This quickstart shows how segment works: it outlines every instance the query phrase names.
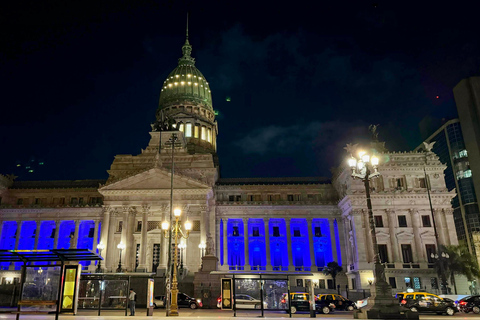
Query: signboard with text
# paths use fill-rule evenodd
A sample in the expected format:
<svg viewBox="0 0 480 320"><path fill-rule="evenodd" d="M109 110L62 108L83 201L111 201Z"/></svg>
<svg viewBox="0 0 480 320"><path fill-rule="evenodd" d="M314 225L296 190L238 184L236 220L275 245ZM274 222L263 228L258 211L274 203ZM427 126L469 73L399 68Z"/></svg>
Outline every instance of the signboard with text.
<svg viewBox="0 0 480 320"><path fill-rule="evenodd" d="M221 309L224 310L232 310L233 308L233 298L232 285L233 283L231 278L222 278L221 281L221 299L222 297L221 304Z"/></svg>

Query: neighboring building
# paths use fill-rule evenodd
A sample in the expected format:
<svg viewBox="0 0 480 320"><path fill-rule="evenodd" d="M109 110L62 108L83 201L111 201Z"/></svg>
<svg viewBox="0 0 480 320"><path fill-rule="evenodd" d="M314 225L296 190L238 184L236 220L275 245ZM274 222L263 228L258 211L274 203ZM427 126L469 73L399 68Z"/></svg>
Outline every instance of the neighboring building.
<svg viewBox="0 0 480 320"><path fill-rule="evenodd" d="M334 290L331 277L321 271L328 262L337 261L347 271L336 278L343 292L346 284L352 293L370 289L369 280L372 276L372 248L366 218L365 194L362 182L352 180L349 168L341 166L334 175L332 183L328 178L290 178L220 179L216 149L218 129L208 82L194 64L188 39L182 49L183 55L178 65L168 76L161 89L156 123L152 126L151 139L147 147L138 155L117 155L112 163L107 181L60 181L18 182L0 175L0 191L1 247L12 249L86 248L96 251L98 242L105 244L103 268L108 272L115 272L118 261L118 245L121 241L127 246L122 252L123 267L128 271L163 272L167 265L168 244L161 229L161 222L168 219L170 208L170 196L172 157L174 165L173 206L183 208L182 221L192 220L193 229L183 251L183 275L191 276L199 270L202 262L199 244L207 243L206 253L219 258L217 269L226 273L233 271L251 273L262 271L289 273L295 285L302 287L313 279L319 290ZM424 153L381 153L380 178L373 181L372 200L382 261L386 262L388 279L397 291L410 287L416 289L438 290L438 283L429 253L436 251L432 220L424 179ZM441 244L457 244L456 230L446 227L454 223L450 201L456 194L447 190L443 177L444 165L432 153L427 160L427 172L432 181L433 207ZM197 281L195 285L216 290L219 284ZM467 293L467 282L457 281L458 292ZM173 154L170 139L175 131L178 135ZM3 270L19 269L13 265L2 265ZM96 266L84 264L84 268L93 271ZM179 132L167 127L174 122Z"/></svg>
<svg viewBox="0 0 480 320"><path fill-rule="evenodd" d="M467 151L463 134L462 133L462 125L458 119L454 119L448 121L443 125L429 137L424 141L428 143L435 142L433 150L439 157L441 162L446 164L445 176L445 180L448 190L457 190L457 195L453 198L452 203L454 210L455 227L457 232L458 240L468 246L472 253L476 253L479 258L480 251L474 248L478 245L475 240L480 234L480 213L476 196L473 173L470 167L472 162L469 151ZM419 151L424 149L423 143L414 150Z"/></svg>

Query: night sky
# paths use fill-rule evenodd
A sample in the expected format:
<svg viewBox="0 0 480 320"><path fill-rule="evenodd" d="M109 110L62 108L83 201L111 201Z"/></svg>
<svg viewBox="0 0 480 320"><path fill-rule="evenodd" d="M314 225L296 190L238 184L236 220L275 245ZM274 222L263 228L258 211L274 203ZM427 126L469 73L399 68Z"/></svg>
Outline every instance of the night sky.
<svg viewBox="0 0 480 320"><path fill-rule="evenodd" d="M458 2L422 4L403 1L290 1L283 4L242 1L12 1L0 3L0 76L1 90L0 129L1 145L0 174L15 173L21 180L104 179L116 154L137 154L148 144L150 127L155 118L161 86L167 75L176 67L185 38L186 11L190 11L190 41L197 66L209 82L219 125L218 148L222 177L331 176L330 169L345 158L343 147L346 143L365 141L368 124L379 124L380 138L390 150L412 150L445 119L457 117L452 88L463 78L480 74L480 45L478 12L474 3L462 4ZM30 164L34 173L27 173L24 166ZM420 122L427 128L420 130Z"/></svg>

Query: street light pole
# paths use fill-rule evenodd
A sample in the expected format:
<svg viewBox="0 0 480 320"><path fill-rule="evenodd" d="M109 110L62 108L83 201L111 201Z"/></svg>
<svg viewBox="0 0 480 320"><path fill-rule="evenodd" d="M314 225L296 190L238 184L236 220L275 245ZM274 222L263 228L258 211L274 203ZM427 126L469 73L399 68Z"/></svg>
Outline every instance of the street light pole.
<svg viewBox="0 0 480 320"><path fill-rule="evenodd" d="M102 243L104 242L100 242L97 246L97 248L99 251L99 255L102 256L102 252L105 247L106 246ZM101 260L99 260L97 267L95 271L96 273L100 273L102 272L101 265Z"/></svg>
<svg viewBox="0 0 480 320"><path fill-rule="evenodd" d="M122 242L120 242L117 246L117 247L119 250L119 261L118 268L116 270L117 273L119 273L123 272L122 267L121 259L122 257L122 252L125 248L126 247L124 243Z"/></svg>
<svg viewBox="0 0 480 320"><path fill-rule="evenodd" d="M168 257L166 277L166 288L167 292L166 297L166 316L169 316L169 309L171 305L170 296L168 291L172 292L171 291L172 279L171 280L172 274L172 264L171 260L172 254L171 250L172 244L172 233L169 233L168 240ZM174 169L174 157L175 143L177 140L177 133L173 132L169 141L171 145L172 152L171 159L171 178L170 199L170 203L169 222L170 226L172 224L173 214L173 203Z"/></svg>
<svg viewBox="0 0 480 320"><path fill-rule="evenodd" d="M351 176L355 179L362 179L365 188L368 216L369 226L373 249L373 260L374 266L373 270L374 282L371 288L371 296L366 307L355 311L354 318L380 319L389 318L395 318L399 319L403 318L418 319L418 314L414 314L403 312L398 304L398 300L393 297L391 286L387 283L385 275L385 268L380 260L371 200L370 189L370 180L379 176L378 168L379 160L376 156L372 156L363 151L358 152L358 158L353 155L356 153L356 146L347 145L347 151L351 152L351 158L347 161L352 171Z"/></svg>
<svg viewBox="0 0 480 320"><path fill-rule="evenodd" d="M183 232L179 223L179 219L181 214L181 209L174 209L175 220L175 224L170 229L170 224L166 221L162 222L162 228L164 232L165 237L174 237L174 248L173 271L171 293L171 303L170 307L169 316L178 316L178 283L177 279L178 241L181 238L187 239L192 228L192 223L188 219L185 223L185 227L186 233Z"/></svg>

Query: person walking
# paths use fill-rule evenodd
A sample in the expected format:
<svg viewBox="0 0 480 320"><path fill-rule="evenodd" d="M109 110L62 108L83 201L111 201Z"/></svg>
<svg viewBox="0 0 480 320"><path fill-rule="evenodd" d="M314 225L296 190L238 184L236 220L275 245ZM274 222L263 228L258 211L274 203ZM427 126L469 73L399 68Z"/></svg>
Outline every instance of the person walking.
<svg viewBox="0 0 480 320"><path fill-rule="evenodd" d="M135 314L136 295L136 294L133 289L130 289L129 297L130 309L130 316L134 316Z"/></svg>

